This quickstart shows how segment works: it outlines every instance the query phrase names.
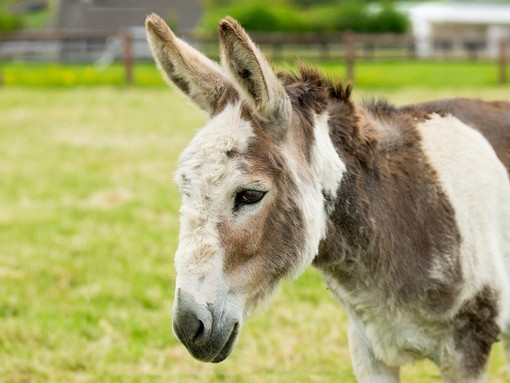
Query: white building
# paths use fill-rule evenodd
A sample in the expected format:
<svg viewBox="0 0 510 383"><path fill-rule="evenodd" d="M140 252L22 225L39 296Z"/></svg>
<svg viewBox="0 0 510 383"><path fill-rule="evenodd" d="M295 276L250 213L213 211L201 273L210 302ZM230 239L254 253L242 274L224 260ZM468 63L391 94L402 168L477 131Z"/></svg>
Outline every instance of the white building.
<svg viewBox="0 0 510 383"><path fill-rule="evenodd" d="M454 2L436 3L423 3L412 6L407 9L412 25L413 32L417 40L417 53L419 57L431 57L442 49L447 49L452 52L459 52L468 50L477 50L487 57L496 57L499 49L499 42L502 37L510 38L510 4L503 4Z"/></svg>

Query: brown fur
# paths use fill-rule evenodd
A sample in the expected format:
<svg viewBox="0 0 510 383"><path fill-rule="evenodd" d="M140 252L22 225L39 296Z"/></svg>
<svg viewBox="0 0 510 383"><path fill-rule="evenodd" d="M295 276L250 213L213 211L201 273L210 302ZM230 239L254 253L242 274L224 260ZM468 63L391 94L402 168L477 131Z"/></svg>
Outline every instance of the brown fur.
<svg viewBox="0 0 510 383"><path fill-rule="evenodd" d="M279 77L284 84L294 110L292 133L309 161L313 141L313 116L329 108L331 136L341 158L347 165L348 171L337 196L327 196L326 200L335 198L338 202L328 224L329 234L320 247L321 251L313 263L320 268L331 268L347 281L372 281L373 288L381 288L396 301L404 303L420 298L423 309L445 310L451 305L462 280L458 260L456 256L461 239L455 222L453 210L432 168L424 159L416 124L428 118L427 113L420 110L400 110L384 102L370 102L358 109L350 100L350 88L333 82L316 69L301 66L298 73L280 73ZM273 181L279 180L284 172L284 164L278 166L274 159L279 158L270 139L263 139L260 133L250 147L250 160L262 171L271 173ZM444 280L431 280L429 273L432 257L454 256L444 274L451 277ZM287 231L295 225L284 225L286 215L282 215L273 224ZM246 256L239 255L228 260L228 269L241 262ZM257 119L246 111L244 118L256 123ZM277 189L291 192L293 185L289 184ZM398 233L405 240L396 240L393 233ZM278 238L282 232L272 231ZM392 206L399 206L397 215ZM249 173L257 173L257 169L250 169ZM289 220L298 223L299 219Z"/></svg>
<svg viewBox="0 0 510 383"><path fill-rule="evenodd" d="M212 117L217 115L221 113L225 108L227 105L231 104L235 104L240 98L238 93L235 89L235 88L231 86L227 86L224 91L219 98L219 99L213 111L212 116Z"/></svg>
<svg viewBox="0 0 510 383"><path fill-rule="evenodd" d="M383 101L371 101L357 109L350 101L348 95L337 100L324 100L323 83L330 89L332 85L326 80L312 78L311 84L302 84L295 77L293 85L286 85L290 95L299 95L299 107L320 112L318 105L329 105L331 137L340 157L346 162L348 171L336 196L338 202L328 224L328 237L322 242L314 266L333 275L347 289L356 294L371 289L381 291L386 300L402 305L409 304L422 312L435 312L440 315L451 308L461 288L462 276L460 269L459 248L462 239L456 225L454 211L421 147L416 125L429 117L429 113L452 114L484 134L508 169L510 162L510 103L487 103L469 100L450 100L405 107L398 109ZM467 376L476 376L483 372L492 345L497 339L500 329L496 323L498 310L493 292L488 287L465 304L453 321L455 347L464 355L463 361ZM434 279L430 276L431 262L439 257L444 278Z"/></svg>
<svg viewBox="0 0 510 383"><path fill-rule="evenodd" d="M433 256L446 256L457 253L460 240L454 217L453 209L443 191L431 166L424 160L425 156L420 145L420 138L415 128L417 123L427 118L425 113L400 111L385 103L369 103L363 108L356 108L349 98L350 90L332 82L313 69L301 68L299 74L281 75L293 104L300 110L302 123L310 128L311 120L307 113L321 113L325 107L329 107L331 136L339 155L346 164L348 171L336 198L338 202L328 224L328 238L323 241L320 252L313 264L322 269L331 267L347 281L372 281L373 288L381 288L398 301L406 302L427 296L422 305L440 310L450 307L462 277L458 268L458 258L449 263L452 269L446 271L452 276L448 281L431 281L428 274ZM399 233L399 241L394 238L395 233ZM399 206L397 213L393 206Z"/></svg>
<svg viewBox="0 0 510 383"><path fill-rule="evenodd" d="M315 141L314 134L314 114L319 115L325 111L331 102L348 102L351 90L350 84L344 88L341 82L335 82L325 76L316 68L300 65L298 72L292 73L279 72L278 76L285 86L286 92L290 98L293 109L292 134L298 136L298 140L308 163L310 160L311 149Z"/></svg>
<svg viewBox="0 0 510 383"><path fill-rule="evenodd" d="M497 297L495 293L488 285L473 298L465 303L454 319L453 323L454 331L454 340L456 348L464 353L463 366L467 376L471 374L475 376L483 371L489 356L492 344L497 341L501 330L496 322L496 318L498 314Z"/></svg>

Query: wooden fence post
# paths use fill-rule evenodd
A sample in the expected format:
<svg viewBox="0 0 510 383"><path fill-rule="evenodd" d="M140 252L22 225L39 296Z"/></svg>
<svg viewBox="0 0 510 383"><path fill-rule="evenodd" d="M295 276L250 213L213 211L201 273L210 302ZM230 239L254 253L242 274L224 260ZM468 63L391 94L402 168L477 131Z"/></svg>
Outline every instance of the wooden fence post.
<svg viewBox="0 0 510 383"><path fill-rule="evenodd" d="M344 37L344 41L346 54L346 67L347 77L348 81L354 82L355 78L355 71L354 69L356 57L356 52L355 39L353 33L347 32Z"/></svg>
<svg viewBox="0 0 510 383"><path fill-rule="evenodd" d="M508 81L507 67L508 57L507 44L508 40L504 37L502 37L499 42L499 56L498 60L499 74L499 83L502 84L506 84Z"/></svg>
<svg viewBox="0 0 510 383"><path fill-rule="evenodd" d="M125 83L128 85L132 85L134 80L133 71L133 61L134 63L133 54L133 37L129 30L125 30L123 34L123 58L125 77Z"/></svg>

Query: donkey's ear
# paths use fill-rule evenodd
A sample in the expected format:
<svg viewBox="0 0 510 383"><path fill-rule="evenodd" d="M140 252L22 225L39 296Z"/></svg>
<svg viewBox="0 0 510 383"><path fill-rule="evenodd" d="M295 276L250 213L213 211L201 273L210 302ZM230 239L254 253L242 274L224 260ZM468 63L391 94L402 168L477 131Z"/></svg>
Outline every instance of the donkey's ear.
<svg viewBox="0 0 510 383"><path fill-rule="evenodd" d="M291 107L289 98L286 93L284 88L273 71L268 61L236 20L229 16L219 22L219 36L223 65L228 71L234 80L234 85L238 90L250 103L255 112L264 120L280 119L283 123L290 118ZM282 126L287 124L276 124Z"/></svg>
<svg viewBox="0 0 510 383"><path fill-rule="evenodd" d="M145 25L150 48L157 65L167 82L172 83L197 104L201 108L209 113L213 112L219 99L228 83L227 79L217 64L212 61L182 40L176 37L162 18L153 13L147 17Z"/></svg>

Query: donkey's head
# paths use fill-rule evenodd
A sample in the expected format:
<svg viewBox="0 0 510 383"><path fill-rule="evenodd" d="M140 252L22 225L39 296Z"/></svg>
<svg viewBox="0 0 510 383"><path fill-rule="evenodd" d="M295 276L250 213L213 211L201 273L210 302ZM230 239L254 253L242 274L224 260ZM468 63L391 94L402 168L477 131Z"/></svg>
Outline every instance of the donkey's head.
<svg viewBox="0 0 510 383"><path fill-rule="evenodd" d="M219 362L225 359L231 351L243 321L258 304L271 294L281 277L296 277L312 262L325 231L325 201L334 196L345 168L332 146L328 133L328 116L318 99L319 90L309 89L311 85L283 85L288 79L277 77L262 54L235 20L227 18L220 22L219 35L222 57L222 68L175 36L161 18L152 14L146 21L148 38L154 57L164 77L210 115L210 121L194 138L181 156L175 179L182 195L180 242L175 258L177 276L173 317L173 331L194 357L202 361ZM329 95L330 90L317 82L316 86ZM304 106L303 97L309 97L308 108Z"/></svg>

